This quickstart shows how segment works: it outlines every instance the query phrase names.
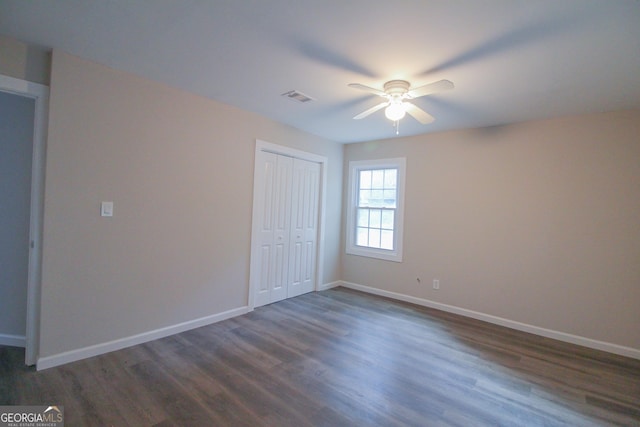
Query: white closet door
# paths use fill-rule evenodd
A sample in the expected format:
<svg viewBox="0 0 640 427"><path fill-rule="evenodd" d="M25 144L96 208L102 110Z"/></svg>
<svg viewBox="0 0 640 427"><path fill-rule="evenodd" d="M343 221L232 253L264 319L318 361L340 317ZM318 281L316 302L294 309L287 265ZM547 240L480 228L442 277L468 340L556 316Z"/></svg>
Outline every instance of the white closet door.
<svg viewBox="0 0 640 427"><path fill-rule="evenodd" d="M292 297L314 290L314 283L316 263L317 233L318 213L320 164L295 158L293 169L291 232L291 240L289 262L289 276L287 296Z"/></svg>
<svg viewBox="0 0 640 427"><path fill-rule="evenodd" d="M253 305L256 307L313 291L315 287L320 194L320 182L321 168L320 163L299 159L293 157L257 150L254 181L254 207L251 267L251 280L253 292Z"/></svg>
<svg viewBox="0 0 640 427"><path fill-rule="evenodd" d="M256 193L257 198L256 202L260 208L259 212L260 218L259 224L260 244L257 263L259 269L258 282L255 295L255 306L260 306L287 298L287 289L290 243L291 195L293 158L281 156L271 153L259 152L260 172L262 179L262 190Z"/></svg>

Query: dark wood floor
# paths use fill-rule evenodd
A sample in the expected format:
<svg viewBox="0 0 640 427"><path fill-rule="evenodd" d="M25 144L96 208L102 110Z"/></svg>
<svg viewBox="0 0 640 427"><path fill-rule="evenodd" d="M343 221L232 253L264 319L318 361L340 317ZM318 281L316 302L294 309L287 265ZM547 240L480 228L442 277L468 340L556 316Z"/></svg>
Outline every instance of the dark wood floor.
<svg viewBox="0 0 640 427"><path fill-rule="evenodd" d="M569 426L640 425L640 361L591 350L437 311L339 288L319 293L313 293L260 308L244 316L152 342L40 372L23 366L24 351L0 346L0 404L29 404L64 405L67 426L322 426L439 426L450 425Z"/></svg>

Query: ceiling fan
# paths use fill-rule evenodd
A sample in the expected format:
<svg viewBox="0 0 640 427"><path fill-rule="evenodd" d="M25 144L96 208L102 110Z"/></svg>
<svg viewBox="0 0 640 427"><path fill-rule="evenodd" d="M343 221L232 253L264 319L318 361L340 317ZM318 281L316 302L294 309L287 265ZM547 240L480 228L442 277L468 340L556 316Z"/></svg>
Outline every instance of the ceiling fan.
<svg viewBox="0 0 640 427"><path fill-rule="evenodd" d="M381 109L386 107L385 116L394 122L397 131L398 121L404 117L406 112L422 124L427 124L435 121L434 117L407 100L413 99L454 88L454 84L448 80L442 80L412 89L409 82L404 80L391 80L384 84L383 90L376 89L371 87L356 83L349 84L348 86L357 89L362 90L380 96L387 100L353 117L356 120L364 118Z"/></svg>

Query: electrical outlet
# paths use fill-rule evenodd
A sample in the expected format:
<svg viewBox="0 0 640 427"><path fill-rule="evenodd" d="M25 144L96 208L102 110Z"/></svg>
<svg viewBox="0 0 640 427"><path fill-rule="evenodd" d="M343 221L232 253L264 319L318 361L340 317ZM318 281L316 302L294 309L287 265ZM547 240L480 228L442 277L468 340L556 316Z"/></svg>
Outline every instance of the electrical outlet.
<svg viewBox="0 0 640 427"><path fill-rule="evenodd" d="M439 279L434 279L433 282L433 289L435 290L439 290L440 288L440 286Z"/></svg>
<svg viewBox="0 0 640 427"><path fill-rule="evenodd" d="M113 215L114 207L114 203L111 201L104 201L102 202L101 203L101 216L104 217L112 217Z"/></svg>

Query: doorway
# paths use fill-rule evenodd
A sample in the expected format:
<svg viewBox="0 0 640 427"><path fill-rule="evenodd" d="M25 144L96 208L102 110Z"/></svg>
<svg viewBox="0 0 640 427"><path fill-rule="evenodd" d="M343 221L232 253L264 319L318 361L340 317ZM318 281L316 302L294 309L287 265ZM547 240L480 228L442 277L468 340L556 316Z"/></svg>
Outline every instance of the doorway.
<svg viewBox="0 0 640 427"><path fill-rule="evenodd" d="M6 92L0 92L0 275L0 343L13 346L26 347L26 312L29 250L29 229L32 158L33 148L33 123L35 111L35 100Z"/></svg>
<svg viewBox="0 0 640 427"><path fill-rule="evenodd" d="M257 140L255 154L252 235L250 274L249 309L316 290L321 281L323 231L326 158L321 156Z"/></svg>
<svg viewBox="0 0 640 427"><path fill-rule="evenodd" d="M2 241L0 249L0 263L3 267L0 276L0 295L3 315L0 319L0 344L25 347L25 363L30 366L37 363L38 347L39 301L42 247L41 243L43 215L44 164L49 89L45 86L0 74L0 108L2 112L0 120L1 135L2 179L0 197L3 208L0 212L0 222L2 230Z"/></svg>

